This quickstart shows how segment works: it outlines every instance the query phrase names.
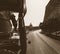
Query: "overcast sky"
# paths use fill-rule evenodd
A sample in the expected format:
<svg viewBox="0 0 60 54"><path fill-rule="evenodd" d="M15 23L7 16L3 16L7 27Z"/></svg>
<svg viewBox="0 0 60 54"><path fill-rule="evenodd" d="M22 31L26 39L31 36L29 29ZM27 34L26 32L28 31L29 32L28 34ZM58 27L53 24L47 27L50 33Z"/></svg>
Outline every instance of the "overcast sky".
<svg viewBox="0 0 60 54"><path fill-rule="evenodd" d="M44 18L45 8L45 7L49 1L50 0L26 0L27 10L27 12L25 16L25 25L29 25L31 22L33 26L38 26L40 22L42 22Z"/></svg>

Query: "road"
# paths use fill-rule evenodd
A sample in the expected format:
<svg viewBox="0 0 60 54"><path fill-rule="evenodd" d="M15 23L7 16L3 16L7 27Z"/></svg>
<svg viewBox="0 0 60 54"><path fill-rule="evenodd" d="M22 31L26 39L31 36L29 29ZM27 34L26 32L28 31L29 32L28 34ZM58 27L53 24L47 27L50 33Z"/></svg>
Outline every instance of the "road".
<svg viewBox="0 0 60 54"><path fill-rule="evenodd" d="M53 39L43 34L41 34L39 30L35 31L32 31L27 34L27 39L28 37L27 44L27 54L60 54L60 41Z"/></svg>

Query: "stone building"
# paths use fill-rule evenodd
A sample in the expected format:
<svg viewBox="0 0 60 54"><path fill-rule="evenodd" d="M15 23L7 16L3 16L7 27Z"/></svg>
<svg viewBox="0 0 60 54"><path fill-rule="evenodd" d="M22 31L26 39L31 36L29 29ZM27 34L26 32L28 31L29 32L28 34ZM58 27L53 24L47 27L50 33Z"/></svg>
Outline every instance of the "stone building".
<svg viewBox="0 0 60 54"><path fill-rule="evenodd" d="M44 19L43 23L40 25L40 28L44 31L48 31L46 32L50 31L48 32L54 32L58 30L60 30L60 0L50 0L46 7Z"/></svg>
<svg viewBox="0 0 60 54"><path fill-rule="evenodd" d="M46 7L44 19L45 20L42 22L46 23L44 22L51 18L59 18L60 16L60 0L50 0Z"/></svg>

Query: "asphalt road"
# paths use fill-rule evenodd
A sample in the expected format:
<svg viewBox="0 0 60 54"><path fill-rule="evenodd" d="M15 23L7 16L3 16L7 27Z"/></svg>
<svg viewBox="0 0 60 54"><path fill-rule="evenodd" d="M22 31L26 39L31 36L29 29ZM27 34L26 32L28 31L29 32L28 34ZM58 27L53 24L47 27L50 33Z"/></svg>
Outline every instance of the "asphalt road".
<svg viewBox="0 0 60 54"><path fill-rule="evenodd" d="M27 39L28 37L27 44L27 54L60 54L60 41L53 39L43 34L39 33L41 31L38 30L36 31L32 31L27 34Z"/></svg>

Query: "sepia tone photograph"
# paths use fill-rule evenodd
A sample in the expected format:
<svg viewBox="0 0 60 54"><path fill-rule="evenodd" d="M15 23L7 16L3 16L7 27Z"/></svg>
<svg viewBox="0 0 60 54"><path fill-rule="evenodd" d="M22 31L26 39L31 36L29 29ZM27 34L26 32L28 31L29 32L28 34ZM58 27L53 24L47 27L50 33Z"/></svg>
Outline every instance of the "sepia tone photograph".
<svg viewBox="0 0 60 54"><path fill-rule="evenodd" d="M0 0L0 54L60 54L60 18L59 20L60 14L60 0Z"/></svg>

